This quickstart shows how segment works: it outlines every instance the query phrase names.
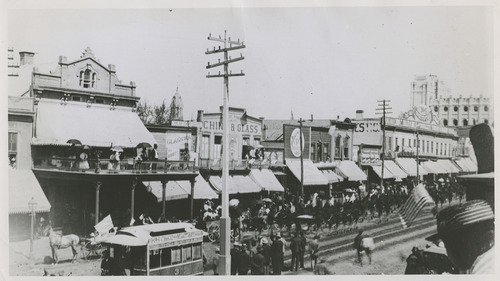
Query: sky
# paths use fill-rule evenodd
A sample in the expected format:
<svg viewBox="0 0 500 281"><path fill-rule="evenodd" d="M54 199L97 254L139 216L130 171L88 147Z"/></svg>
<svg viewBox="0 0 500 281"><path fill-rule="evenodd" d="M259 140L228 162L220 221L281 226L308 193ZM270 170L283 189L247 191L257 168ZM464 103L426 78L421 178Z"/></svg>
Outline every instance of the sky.
<svg viewBox="0 0 500 281"><path fill-rule="evenodd" d="M66 56L68 61L77 60L87 46L104 65L115 64L118 78L125 84L134 81L137 86L137 95L149 103L158 104L165 100L169 104L177 88L184 102L184 119L196 118L196 111L217 112L222 104L223 94L223 80L219 78L206 78L207 73L223 72L222 67L206 70L207 62L214 63L223 58L220 54L206 55L205 50L220 44L206 39L210 33L215 36L227 34L233 40L241 39L247 48L231 52L232 57L243 55L245 59L228 66L234 72L244 71L245 76L229 78L230 106L245 108L250 116L272 119L289 119L292 111L295 118L329 119L354 117L356 109L363 109L366 117L375 117L376 100L389 99L395 115L410 108L410 85L416 75L434 74L446 82L453 96L493 96L494 37L493 33L494 19L493 8L486 6L448 6L390 7L335 7L219 8L91 9L8 9L7 43L17 51L34 51L36 63L56 63L59 56Z"/></svg>

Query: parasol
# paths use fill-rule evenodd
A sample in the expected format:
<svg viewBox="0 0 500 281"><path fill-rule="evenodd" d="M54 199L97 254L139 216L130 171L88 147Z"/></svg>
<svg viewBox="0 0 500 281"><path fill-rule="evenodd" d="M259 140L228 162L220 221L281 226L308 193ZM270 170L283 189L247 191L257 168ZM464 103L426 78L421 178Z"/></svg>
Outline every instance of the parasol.
<svg viewBox="0 0 500 281"><path fill-rule="evenodd" d="M349 188L347 189L345 189L344 192L350 193L354 193L354 190L353 190Z"/></svg>
<svg viewBox="0 0 500 281"><path fill-rule="evenodd" d="M274 202L269 198L264 198L260 200L263 202L270 203Z"/></svg>
<svg viewBox="0 0 500 281"><path fill-rule="evenodd" d="M123 152L123 148L120 146L113 146L111 149L112 151Z"/></svg>
<svg viewBox="0 0 500 281"><path fill-rule="evenodd" d="M439 178L438 181L439 182L443 183L444 182L446 181L442 178Z"/></svg>
<svg viewBox="0 0 500 281"><path fill-rule="evenodd" d="M255 146L255 148L260 149L260 148L264 148L264 146L260 144L259 144Z"/></svg>
<svg viewBox="0 0 500 281"><path fill-rule="evenodd" d="M141 142L143 143L139 143L136 147L137 148L150 148L152 147L151 144L150 144L146 142Z"/></svg>
<svg viewBox="0 0 500 281"><path fill-rule="evenodd" d="M238 206L239 204L239 200L237 199L232 199L229 201L229 205L232 206Z"/></svg>
<svg viewBox="0 0 500 281"><path fill-rule="evenodd" d="M88 150L92 148L88 145L84 145L83 148L84 150Z"/></svg>
<svg viewBox="0 0 500 281"><path fill-rule="evenodd" d="M80 141L76 139L71 139L66 142L69 144L71 144L76 146L80 146L82 145L81 141Z"/></svg>

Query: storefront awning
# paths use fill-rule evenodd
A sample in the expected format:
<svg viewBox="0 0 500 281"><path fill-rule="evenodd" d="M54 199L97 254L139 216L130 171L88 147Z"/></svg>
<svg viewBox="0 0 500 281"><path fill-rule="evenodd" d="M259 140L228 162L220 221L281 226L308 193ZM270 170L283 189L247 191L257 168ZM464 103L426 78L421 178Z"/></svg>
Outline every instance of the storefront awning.
<svg viewBox="0 0 500 281"><path fill-rule="evenodd" d="M257 193L261 191L261 187L256 184L249 176L238 175L234 175L228 177L229 194L246 193ZM217 176L210 176L209 180L212 185L217 193L221 193L222 189L222 181L221 177Z"/></svg>
<svg viewBox="0 0 500 281"><path fill-rule="evenodd" d="M447 169L446 169L436 162L431 160L428 161L424 162L423 161L423 165L424 169L428 171L428 173L433 174L446 174L448 173Z"/></svg>
<svg viewBox="0 0 500 281"><path fill-rule="evenodd" d="M303 159L303 176L304 174L303 182L305 186L318 185L328 185L328 181L322 173L318 169L311 160ZM300 160L290 159L286 159L286 165L298 180L300 181L301 177L301 165Z"/></svg>
<svg viewBox="0 0 500 281"><path fill-rule="evenodd" d="M329 184L330 183L334 183L341 182L343 181L343 178L336 174L333 170L328 169L326 170L320 170L327 179Z"/></svg>
<svg viewBox="0 0 500 281"><path fill-rule="evenodd" d="M385 167L394 175L396 179L402 179L407 178L408 174L403 171L394 161L390 160L385 160L384 163Z"/></svg>
<svg viewBox="0 0 500 281"><path fill-rule="evenodd" d="M181 187L181 185L176 181L168 181L166 187L166 201L170 201L175 200L184 199L188 198L189 193ZM142 182L147 186L151 186L151 191L157 198L157 202L162 202L162 183L159 181L154 181L150 182Z"/></svg>
<svg viewBox="0 0 500 281"><path fill-rule="evenodd" d="M168 201L188 198L191 193L191 181L168 181L166 188L166 200ZM194 199L217 199L218 195L217 194L204 179L201 175L198 175L195 180L194 193ZM156 181L154 182L150 182L144 183L145 185L150 184L152 189L152 193L158 198L158 202L162 202L162 186L161 182Z"/></svg>
<svg viewBox="0 0 500 281"><path fill-rule="evenodd" d="M417 163L414 159L410 158L398 158L394 161L401 167L404 172L408 174L408 176L416 177L417 175ZM422 171L419 171L420 175L422 175Z"/></svg>
<svg viewBox="0 0 500 281"><path fill-rule="evenodd" d="M447 170L448 173L457 173L461 172L459 168L450 161L452 160L446 159L440 159L436 161L438 162L437 163Z"/></svg>
<svg viewBox="0 0 500 281"><path fill-rule="evenodd" d="M251 169L250 174L249 173L250 178L262 188L262 190L269 191L275 191L284 192L284 188L276 178L272 171L268 169Z"/></svg>
<svg viewBox="0 0 500 281"><path fill-rule="evenodd" d="M390 170L385 166L384 169L384 179L395 178L396 178L396 176L392 174ZM382 166L376 166L374 165L370 167L373 169L373 170L378 176L380 179L382 176Z"/></svg>
<svg viewBox="0 0 500 281"><path fill-rule="evenodd" d="M345 160L344 161L340 161L338 164L337 169L338 174L342 176L350 181L363 181L367 180L367 176L366 175L353 161Z"/></svg>
<svg viewBox="0 0 500 281"><path fill-rule="evenodd" d="M35 211L36 213L45 212L49 212L51 208L51 204L50 204L33 172L30 170L21 170L9 169L8 175L9 189L9 214L19 214L30 213L31 210L28 204L32 198L36 202Z"/></svg>
<svg viewBox="0 0 500 281"><path fill-rule="evenodd" d="M460 158L456 160L455 161L460 168L465 172L477 172L477 166L471 159L467 157L468 158Z"/></svg>
<svg viewBox="0 0 500 281"><path fill-rule="evenodd" d="M36 133L32 143L35 145L67 145L68 140L77 140L86 145L97 147L121 146L125 148L130 148L135 147L140 143L148 143L152 145L156 143L155 139L142 123L137 114L131 108L119 107L111 110L109 106L94 104L87 108L86 103L69 102L65 105L61 105L60 101L41 101L38 105L36 117Z"/></svg>

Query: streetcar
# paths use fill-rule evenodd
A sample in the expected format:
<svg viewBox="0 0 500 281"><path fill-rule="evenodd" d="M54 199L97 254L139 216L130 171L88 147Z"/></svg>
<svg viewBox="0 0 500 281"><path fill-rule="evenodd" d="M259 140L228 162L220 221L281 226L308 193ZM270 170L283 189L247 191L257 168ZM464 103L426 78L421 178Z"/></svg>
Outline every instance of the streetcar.
<svg viewBox="0 0 500 281"><path fill-rule="evenodd" d="M108 238L102 242L112 263L119 264L126 264L122 260L127 260L127 267L130 271L130 275L199 275L203 274L203 231L197 229L192 225L188 223L160 223L128 227L118 230L116 235Z"/></svg>

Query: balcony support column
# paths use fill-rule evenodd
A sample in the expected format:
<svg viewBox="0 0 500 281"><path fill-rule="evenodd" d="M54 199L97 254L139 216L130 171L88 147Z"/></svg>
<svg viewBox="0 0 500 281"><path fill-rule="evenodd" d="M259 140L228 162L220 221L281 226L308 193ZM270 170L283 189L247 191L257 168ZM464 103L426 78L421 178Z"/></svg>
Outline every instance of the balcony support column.
<svg viewBox="0 0 500 281"><path fill-rule="evenodd" d="M134 216L135 204L135 190L137 183L137 178L132 181L131 190L131 222L133 218L134 220L135 214Z"/></svg>
<svg viewBox="0 0 500 281"><path fill-rule="evenodd" d="M95 185L95 224L96 226L99 222L100 218L99 213L100 215L99 205L101 204L99 203L100 197L100 191L102 184L103 183L98 181Z"/></svg>
<svg viewBox="0 0 500 281"><path fill-rule="evenodd" d="M161 181L162 185L162 211L160 219L162 221L166 221L166 186L168 182L168 181L163 180L165 181Z"/></svg>
<svg viewBox="0 0 500 281"><path fill-rule="evenodd" d="M194 193L195 179L191 180L190 181L191 185L190 200L190 218L192 221L193 217L194 201Z"/></svg>

